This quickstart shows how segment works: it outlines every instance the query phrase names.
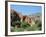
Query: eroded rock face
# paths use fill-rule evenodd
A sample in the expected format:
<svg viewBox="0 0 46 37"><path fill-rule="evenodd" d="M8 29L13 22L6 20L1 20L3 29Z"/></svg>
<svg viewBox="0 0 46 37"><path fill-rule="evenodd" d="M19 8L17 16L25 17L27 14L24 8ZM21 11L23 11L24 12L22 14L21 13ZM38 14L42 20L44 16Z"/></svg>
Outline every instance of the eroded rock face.
<svg viewBox="0 0 46 37"><path fill-rule="evenodd" d="M32 20L31 18L27 16L22 16L24 15L20 14L17 12L11 9L11 24L16 21L17 21L17 20L22 22L23 21L24 21L30 24L31 26Z"/></svg>
<svg viewBox="0 0 46 37"><path fill-rule="evenodd" d="M11 11L11 19L12 21L16 21L19 20L20 22L20 19L19 15L16 11L12 10Z"/></svg>

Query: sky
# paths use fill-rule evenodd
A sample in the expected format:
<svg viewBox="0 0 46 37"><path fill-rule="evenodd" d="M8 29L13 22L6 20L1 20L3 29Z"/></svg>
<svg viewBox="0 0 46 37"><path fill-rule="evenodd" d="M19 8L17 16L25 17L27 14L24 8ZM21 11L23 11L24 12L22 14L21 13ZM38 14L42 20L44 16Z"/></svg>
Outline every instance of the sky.
<svg viewBox="0 0 46 37"><path fill-rule="evenodd" d="M37 6L29 5L15 5L11 4L10 6L12 10L13 9L19 13L21 13L23 15L29 15L37 13L41 13L42 11L42 7L41 6Z"/></svg>

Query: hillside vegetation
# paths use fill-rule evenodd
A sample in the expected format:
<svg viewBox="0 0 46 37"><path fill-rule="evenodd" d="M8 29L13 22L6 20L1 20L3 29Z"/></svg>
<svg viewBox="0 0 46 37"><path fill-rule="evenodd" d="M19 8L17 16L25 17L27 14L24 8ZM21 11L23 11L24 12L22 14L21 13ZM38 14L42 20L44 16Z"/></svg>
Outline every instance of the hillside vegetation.
<svg viewBox="0 0 46 37"><path fill-rule="evenodd" d="M39 16L35 15L35 17L33 17L33 16L31 17L31 16L30 17L31 17L32 21L34 21L35 24L33 25L33 22L32 22L32 24L30 25L30 24L24 21L20 21L21 19L19 17L16 13L14 13L14 11L12 11L13 12L13 14L11 13L11 30L12 32L20 32L20 31L39 31L42 30L42 24L40 19L41 19L41 15L39 14ZM33 19L32 18L33 17ZM17 16L16 15L17 15ZM32 26L31 25L32 25Z"/></svg>

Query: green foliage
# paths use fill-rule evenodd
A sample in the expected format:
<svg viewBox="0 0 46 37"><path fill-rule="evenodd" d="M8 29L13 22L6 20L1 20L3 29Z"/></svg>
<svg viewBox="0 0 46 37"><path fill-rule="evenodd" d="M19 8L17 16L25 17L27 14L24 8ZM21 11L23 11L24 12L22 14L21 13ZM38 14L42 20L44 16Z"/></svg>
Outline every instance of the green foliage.
<svg viewBox="0 0 46 37"><path fill-rule="evenodd" d="M22 23L21 21L21 27L25 29L26 28L31 25L29 25L29 24L23 21Z"/></svg>
<svg viewBox="0 0 46 37"><path fill-rule="evenodd" d="M41 24L42 26L41 21L37 21L39 20L35 21L35 24L31 26L29 25L31 24L29 24L24 21L20 22L22 21L17 21L13 22L14 27L13 28L12 30L11 28L12 32L16 32L25 31L38 31L42 29L42 28ZM18 29L16 26L17 23L21 25L20 26Z"/></svg>

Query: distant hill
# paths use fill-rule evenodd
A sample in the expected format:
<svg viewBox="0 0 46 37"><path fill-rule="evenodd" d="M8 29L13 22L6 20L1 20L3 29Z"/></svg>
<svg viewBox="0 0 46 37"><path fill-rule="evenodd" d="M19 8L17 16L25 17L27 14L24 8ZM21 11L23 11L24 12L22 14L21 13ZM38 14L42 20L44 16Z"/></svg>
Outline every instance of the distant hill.
<svg viewBox="0 0 46 37"><path fill-rule="evenodd" d="M28 15L29 16L41 16L43 14L39 12L36 13Z"/></svg>

